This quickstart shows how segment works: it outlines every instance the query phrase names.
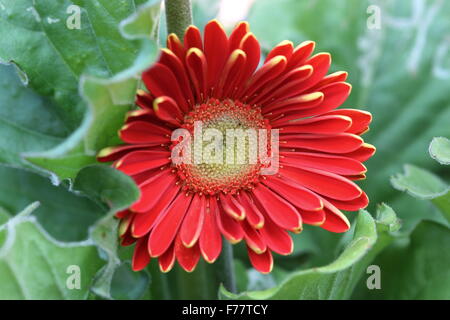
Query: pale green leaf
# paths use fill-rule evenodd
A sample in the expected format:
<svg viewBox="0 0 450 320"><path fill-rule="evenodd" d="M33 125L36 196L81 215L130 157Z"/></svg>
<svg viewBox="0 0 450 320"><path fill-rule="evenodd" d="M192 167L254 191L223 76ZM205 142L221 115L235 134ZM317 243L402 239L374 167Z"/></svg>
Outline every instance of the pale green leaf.
<svg viewBox="0 0 450 320"><path fill-rule="evenodd" d="M433 199L447 193L449 189L448 185L435 175L429 172L428 171L412 165L404 165L404 174L398 174L392 177L391 180L392 185L398 190L407 192L413 196L422 199Z"/></svg>
<svg viewBox="0 0 450 320"><path fill-rule="evenodd" d="M83 168L78 174L74 183L74 189L81 191L89 196L96 201L108 205L108 213L91 228L90 233L90 237L105 255L107 263L98 274L93 285L92 291L98 296L109 299L114 298L111 294L111 283L117 268L121 265L121 261L118 255L118 220L113 217L116 212L128 207L139 198L139 189L130 177L115 169L104 165L94 165Z"/></svg>
<svg viewBox="0 0 450 320"><path fill-rule="evenodd" d="M97 254L97 248L90 242L58 242L49 236L29 213L21 213L0 228L0 280L0 299L83 299L87 298L93 277L103 263ZM71 266L75 266L80 272L80 288L70 286L72 276Z"/></svg>
<svg viewBox="0 0 450 320"><path fill-rule="evenodd" d="M13 61L27 77L29 86L41 95L48 96L56 108L56 112L70 136L55 147L49 150L53 145L37 150L30 150L24 156L29 162L62 180L68 178L74 178L81 168L94 162L96 153L103 147L120 142L117 136L117 132L124 120L125 112L131 108L138 83L136 74L155 59L156 47L155 42L149 39L153 30L143 30L135 27L123 34L119 26L123 20L133 14L146 23L141 28L157 28L160 1L152 1L138 9L145 1L141 0L110 1L106 0L41 1L25 0L1 0L4 10L0 10L0 60L6 62ZM74 8L80 9L80 29L67 27L76 18L77 12ZM153 13L146 20L136 13L140 10ZM133 36L132 32L140 32Z"/></svg>
<svg viewBox="0 0 450 320"><path fill-rule="evenodd" d="M87 239L88 235L88 228L104 215L105 209L102 205L88 198L84 195L71 192L63 185L56 186L47 178L37 174L31 171L0 165L0 206L12 213L21 212L30 202L39 201L40 205L33 213L37 218L39 222L51 236L61 241L79 241Z"/></svg>
<svg viewBox="0 0 450 320"><path fill-rule="evenodd" d="M374 221L370 214L365 211L361 211L358 216L354 233L353 238L337 259L326 266L299 271L292 273L279 285L273 288L262 291L250 291L235 295L227 292L222 286L220 290L220 297L224 299L334 299L345 299L349 297L365 269L377 254L388 245L390 244L393 238L392 233L398 230L399 226L399 222L391 208L386 205L382 205L378 211L379 221Z"/></svg>
<svg viewBox="0 0 450 320"><path fill-rule="evenodd" d="M450 222L450 186L432 173L426 170L410 165L405 165L404 174L398 174L392 177L391 180L392 185L397 189L408 193L414 197L423 200L431 200L436 207L440 210L445 218Z"/></svg>
<svg viewBox="0 0 450 320"><path fill-rule="evenodd" d="M450 228L430 221L423 221L415 228L410 237L396 243L387 249L377 257L374 263L380 266L381 274L381 289L377 290L366 290L361 291L360 298L371 299L400 299L415 300L438 299L450 300Z"/></svg>
<svg viewBox="0 0 450 320"><path fill-rule="evenodd" d="M450 163L450 140L444 137L435 137L432 141L429 148L429 152L432 158L436 160L440 163L444 165L449 165Z"/></svg>
<svg viewBox="0 0 450 320"><path fill-rule="evenodd" d="M18 75L16 68L12 65L0 65L0 137L0 162L10 163L16 165L24 165L21 158L22 152L33 152L47 150L62 142L69 132L57 112L57 107L48 99L41 97L30 89L25 87Z"/></svg>

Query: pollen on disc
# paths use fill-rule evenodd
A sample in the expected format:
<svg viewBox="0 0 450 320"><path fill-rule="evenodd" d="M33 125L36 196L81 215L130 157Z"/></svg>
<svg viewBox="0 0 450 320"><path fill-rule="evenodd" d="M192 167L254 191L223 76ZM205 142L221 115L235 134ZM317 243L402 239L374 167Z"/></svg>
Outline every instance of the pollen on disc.
<svg viewBox="0 0 450 320"><path fill-rule="evenodd" d="M245 104L229 99L222 101L215 99L210 99L203 103L198 105L185 117L183 127L191 131L191 163L183 163L176 166L179 175L187 190L204 194L235 193L242 189L251 189L259 182L262 165L259 159L255 156L258 152L258 135L262 132L269 132L270 127L262 115L259 107ZM202 139L200 147L195 141L195 134L200 135L196 129L200 123ZM267 129L261 132L260 129Z"/></svg>

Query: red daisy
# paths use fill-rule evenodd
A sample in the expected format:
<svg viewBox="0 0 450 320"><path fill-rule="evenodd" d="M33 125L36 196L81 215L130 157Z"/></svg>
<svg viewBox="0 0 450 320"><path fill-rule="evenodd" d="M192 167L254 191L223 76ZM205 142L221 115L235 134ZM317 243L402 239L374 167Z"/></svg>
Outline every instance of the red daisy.
<svg viewBox="0 0 450 320"><path fill-rule="evenodd" d="M311 56L315 43L307 40L294 48L291 41L283 41L271 50L260 68L260 45L246 22L238 23L229 37L217 21L213 20L206 25L203 38L195 25L187 28L182 42L174 33L168 36L166 49L162 49L158 62L143 73L142 78L149 92L138 91L136 103L141 109L130 112L119 134L125 144L104 149L97 155L100 162L114 161L113 165L119 170L132 177L140 188L140 199L127 210L117 213L121 220L120 233L123 245L130 245L136 242L133 259L133 270L142 270L153 257L157 257L161 271L166 272L173 267L175 260L187 271L193 271L201 256L210 264L217 259L222 249L222 236L233 244L245 240L251 264L261 272L270 272L273 264L272 252L288 256L293 250L293 243L289 232L299 233L304 223L319 226L332 232L346 232L350 226L346 217L340 210L356 211L367 206L368 196L352 181L365 178L366 168L362 163L374 154L376 148L364 142L360 135L367 131L372 116L368 112L352 109L336 109L347 99L352 87L346 82L347 72L327 74L331 61L329 53L319 53ZM192 131L194 121L201 121L210 127L227 128L279 129L280 163L277 174L262 175L260 162L238 166L202 164L174 164L171 160L171 150L180 141L171 141L171 134L177 127Z"/></svg>

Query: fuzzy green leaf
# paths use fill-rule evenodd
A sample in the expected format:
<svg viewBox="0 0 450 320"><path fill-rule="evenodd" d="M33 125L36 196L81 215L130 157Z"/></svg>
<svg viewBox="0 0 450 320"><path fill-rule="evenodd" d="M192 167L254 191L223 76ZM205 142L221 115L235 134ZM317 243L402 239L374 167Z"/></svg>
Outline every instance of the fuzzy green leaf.
<svg viewBox="0 0 450 320"><path fill-rule="evenodd" d="M157 45L150 37L158 23L157 15L161 1L152 1L136 9L146 1L140 0L127 0L118 2L106 0L41 1L25 0L4 0L0 12L0 61L8 62L13 61L27 78L29 86L38 93L49 98L70 136L52 149L46 148L39 150L31 150L24 156L30 163L50 173L54 173L59 179L74 178L82 167L95 162L95 154L103 147L118 143L117 131L124 120L125 112L131 108L138 83L135 75L154 60ZM119 26L125 18L142 11L149 13L150 6L153 14L147 16L145 27L153 26L151 30L141 30L138 36L130 37L130 32L136 32L137 28L123 32ZM76 25L78 17L79 29ZM20 145L21 141L13 141Z"/></svg>
<svg viewBox="0 0 450 320"><path fill-rule="evenodd" d="M440 163L444 165L450 165L450 140L444 137L435 137L432 141L429 148L429 152L432 158L436 160Z"/></svg>
<svg viewBox="0 0 450 320"><path fill-rule="evenodd" d="M58 242L49 236L29 213L34 209L34 205L10 220L4 225L0 227L0 280L0 299L85 299L88 295L93 277L103 263L97 254L97 248L90 242L75 242L69 243ZM77 275L79 270L79 288L75 278L70 278Z"/></svg>
<svg viewBox="0 0 450 320"><path fill-rule="evenodd" d="M365 269L375 256L391 242L393 238L391 233L397 231L399 227L399 222L391 208L383 204L378 211L379 220L375 221L367 211L361 211L358 216L353 237L353 238L336 260L329 264L323 267L309 269L295 272L290 275L279 285L273 288L262 291L254 291L246 292L236 295L229 293L222 286L220 290L220 297L223 299L302 299L345 299L349 297Z"/></svg>

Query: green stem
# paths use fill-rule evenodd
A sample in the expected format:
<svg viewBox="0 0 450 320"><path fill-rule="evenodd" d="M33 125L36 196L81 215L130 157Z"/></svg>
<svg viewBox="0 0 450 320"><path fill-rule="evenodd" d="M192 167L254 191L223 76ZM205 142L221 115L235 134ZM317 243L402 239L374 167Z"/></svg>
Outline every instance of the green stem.
<svg viewBox="0 0 450 320"><path fill-rule="evenodd" d="M222 254L220 258L220 273L221 281L226 289L230 292L237 293L236 279L235 274L234 264L233 249L232 244L225 239L223 242Z"/></svg>
<svg viewBox="0 0 450 320"><path fill-rule="evenodd" d="M177 299L187 300L209 300L217 298L217 288L218 284L215 280L214 275L212 272L211 266L207 265L205 261L199 261L199 262L195 269L192 273L188 273L177 266L175 269L176 273L177 291Z"/></svg>
<svg viewBox="0 0 450 320"><path fill-rule="evenodd" d="M166 19L167 25L167 30L169 34L174 33L181 39L183 39L185 30L188 26L192 24L192 13L191 0L165 0Z"/></svg>
<svg viewBox="0 0 450 320"><path fill-rule="evenodd" d="M171 300L172 298L169 286L168 280L165 274L160 273L161 287L161 293L164 300Z"/></svg>

